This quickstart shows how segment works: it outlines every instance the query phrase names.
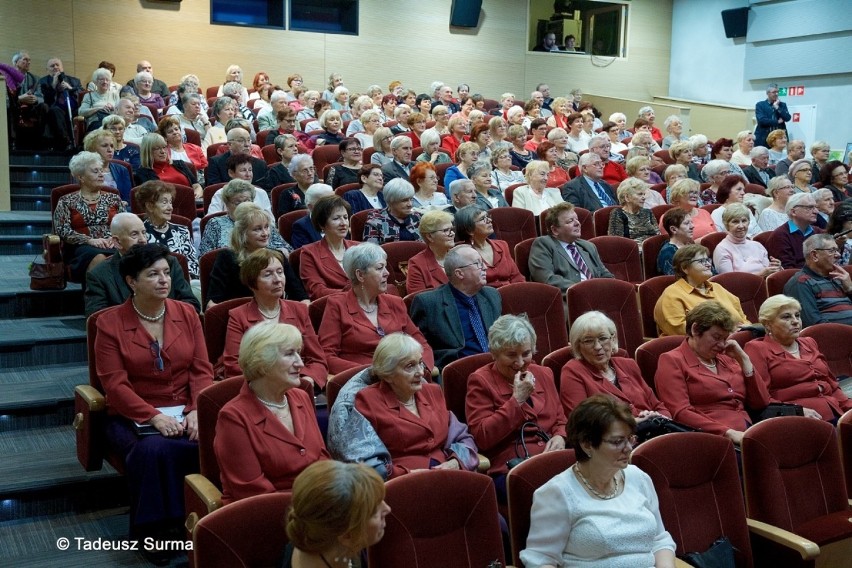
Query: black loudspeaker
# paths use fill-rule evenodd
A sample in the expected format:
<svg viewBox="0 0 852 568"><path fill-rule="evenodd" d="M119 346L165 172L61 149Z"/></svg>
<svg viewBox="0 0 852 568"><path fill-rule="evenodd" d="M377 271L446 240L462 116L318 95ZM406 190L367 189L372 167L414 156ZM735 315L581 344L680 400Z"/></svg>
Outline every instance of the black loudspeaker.
<svg viewBox="0 0 852 568"><path fill-rule="evenodd" d="M733 38L746 37L747 33L749 7L744 8L730 9L721 12L726 38Z"/></svg>
<svg viewBox="0 0 852 568"><path fill-rule="evenodd" d="M463 27L474 28L478 26L482 0L452 0L451 11L450 26Z"/></svg>

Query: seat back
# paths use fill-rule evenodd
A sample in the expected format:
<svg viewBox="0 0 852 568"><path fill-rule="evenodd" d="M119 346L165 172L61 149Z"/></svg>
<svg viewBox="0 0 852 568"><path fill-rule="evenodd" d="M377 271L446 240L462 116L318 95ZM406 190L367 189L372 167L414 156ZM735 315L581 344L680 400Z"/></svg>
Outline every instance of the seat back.
<svg viewBox="0 0 852 568"><path fill-rule="evenodd" d="M706 550L720 537L726 536L735 548L736 566L745 568L753 566L750 540L734 449L731 441L721 436L704 433L683 433L654 438L638 446L632 454L632 463L650 476L658 496L660 513L663 523L675 542L677 555Z"/></svg>
<svg viewBox="0 0 852 568"><path fill-rule="evenodd" d="M277 566L287 542L285 523L292 496L290 491L258 495L243 499L221 508L203 517L194 528L193 537L194 565L207 568L227 568L257 566Z"/></svg>
<svg viewBox="0 0 852 568"><path fill-rule="evenodd" d="M608 236L609 220L613 211L622 207L617 205L615 206L605 206L593 212L593 221L595 233L596 236Z"/></svg>
<svg viewBox="0 0 852 568"><path fill-rule="evenodd" d="M249 302L252 298L246 297L242 297L224 301L205 310L203 319L205 343L207 348L208 358L211 363L215 365L223 354L230 310Z"/></svg>
<svg viewBox="0 0 852 568"><path fill-rule="evenodd" d="M519 243L526 239L537 237L535 217L531 211L525 209L510 207L499 207L490 210L489 213L492 219L496 238L507 242L511 251Z"/></svg>
<svg viewBox="0 0 852 568"><path fill-rule="evenodd" d="M539 364L548 353L568 345L568 336L563 307L561 291L556 287L546 284L534 282L520 282L503 286L498 289L502 303L502 314L526 314L536 333L536 352L533 357Z"/></svg>
<svg viewBox="0 0 852 568"><path fill-rule="evenodd" d="M838 421L837 425L839 442L844 473L847 496L852 499L852 410L845 413Z"/></svg>
<svg viewBox="0 0 852 568"><path fill-rule="evenodd" d="M815 520L835 512L848 511L848 503L835 428L827 422L800 416L785 416L762 421L752 426L745 432L742 443L742 462L748 518L765 522L798 534L821 545L838 537L837 528ZM846 537L852 533L849 522L844 518Z"/></svg>
<svg viewBox="0 0 852 568"><path fill-rule="evenodd" d="M468 377L478 369L492 362L494 357L489 353L481 353L468 356L458 359L446 365L442 372L442 381L447 409L451 411L459 421L466 422L466 397Z"/></svg>
<svg viewBox="0 0 852 568"><path fill-rule="evenodd" d="M406 294L406 287L408 264L410 258L422 251L426 249L426 244L420 241L398 241L396 242L385 243L381 245L382 249L387 253L387 268L390 274L389 275L388 283L396 286L402 297Z"/></svg>
<svg viewBox="0 0 852 568"><path fill-rule="evenodd" d="M660 220L668 210L672 209L676 206L669 204L660 205L656 206L651 209L653 215L655 219ZM662 232L665 233L665 231Z"/></svg>
<svg viewBox="0 0 852 568"><path fill-rule="evenodd" d="M297 185L295 182L290 182L275 186L270 193L270 202L273 215L277 220L281 214L278 206L280 198L282 192Z"/></svg>
<svg viewBox="0 0 852 568"><path fill-rule="evenodd" d="M208 212L213 198L217 191L218 191L226 185L225 183L214 183L216 184L211 184L205 187L203 191L203 208L205 215Z"/></svg>
<svg viewBox="0 0 852 568"><path fill-rule="evenodd" d="M488 566L495 561L505 563L498 517L496 493L490 477L473 472L453 470L435 470L426 475L405 475L386 482L386 500L392 511L387 515L384 538L368 549L368 562L370 566L447 566L477 568Z"/></svg>
<svg viewBox="0 0 852 568"><path fill-rule="evenodd" d="M676 276L664 275L654 277L647 279L638 286L638 298L640 311L642 319L643 331L644 336L651 338L659 336L654 316L654 309L657 301L665 289L676 281Z"/></svg>
<svg viewBox="0 0 852 568"><path fill-rule="evenodd" d="M833 374L837 377L852 377L852 329L849 325L836 323L820 323L808 327L801 331L801 336L814 338L818 345L820 352L824 355Z"/></svg>
<svg viewBox="0 0 852 568"><path fill-rule="evenodd" d="M589 240L595 237L595 231L592 213L589 210L575 206L574 210L577 214L578 220L581 226L581 233L580 237L585 240ZM546 221L548 209L546 209L539 214L539 223L540 227L539 234L543 236L551 234L549 226Z"/></svg>
<svg viewBox="0 0 852 568"><path fill-rule="evenodd" d="M768 251L768 244L771 237L773 231L766 231L758 234L753 237L753 240L759 243L765 247Z"/></svg>
<svg viewBox="0 0 852 568"><path fill-rule="evenodd" d="M288 212L278 217L277 226L279 232L287 242L291 242L293 226L298 220L308 215L307 209L301 209Z"/></svg>
<svg viewBox="0 0 852 568"><path fill-rule="evenodd" d="M632 356L636 349L643 342L642 326L637 301L635 286L631 283L619 280L606 278L597 278L580 282L569 287L566 293L568 312L569 325L581 315L591 310L597 310L602 312L614 322L618 331L618 338L619 346L625 349Z"/></svg>
<svg viewBox="0 0 852 568"><path fill-rule="evenodd" d="M561 386L561 374L563 366L574 358L572 346L569 344L550 353L543 358L541 364L551 370L554 376L557 392L560 392ZM615 357L630 357L625 349L620 348L612 354Z"/></svg>
<svg viewBox="0 0 852 568"><path fill-rule="evenodd" d="M334 144L332 145L322 145L315 148L312 154L313 163L318 173L322 172L324 167L329 164L336 162L340 162L342 159L338 146Z"/></svg>
<svg viewBox="0 0 852 568"><path fill-rule="evenodd" d="M201 299L202 309L205 309L207 304L208 299L206 295L209 284L210 276L217 256L225 248L217 248L206 253L199 258L199 272L201 291Z"/></svg>
<svg viewBox="0 0 852 568"><path fill-rule="evenodd" d="M674 350L683 342L684 336L675 335L652 339L644 343L637 348L635 355L635 359L644 379L651 389L656 392L655 385L655 375L657 370L659 357L664 353Z"/></svg>
<svg viewBox="0 0 852 568"><path fill-rule="evenodd" d="M200 219L200 232L203 237L203 235L207 224L211 219L215 217L227 215L227 211L222 211L206 215Z"/></svg>
<svg viewBox="0 0 852 568"><path fill-rule="evenodd" d="M739 299L744 313L748 317L750 322L759 322L758 315L760 307L767 297L765 283L763 278L755 274L740 272L729 272L712 276L710 281L722 287Z"/></svg>
<svg viewBox="0 0 852 568"><path fill-rule="evenodd" d="M277 150L274 144L266 144L261 146L261 154L264 161L268 166L272 166L280 161L280 157L277 153Z"/></svg>
<svg viewBox="0 0 852 568"><path fill-rule="evenodd" d="M201 391L197 396L196 400L199 436L198 440L200 473L221 490L220 469L214 451L215 430L221 408L232 399L237 396L245 381L244 376L236 376L212 384Z"/></svg>
<svg viewBox="0 0 852 568"><path fill-rule="evenodd" d="M590 240L597 248L601 260L608 270L619 280L634 283L641 283L643 279L643 271L641 262L639 245L635 240L619 236L598 236Z"/></svg>
<svg viewBox="0 0 852 568"><path fill-rule="evenodd" d="M351 239L355 241L362 242L364 229L368 216L375 210L369 209L360 211L350 217L350 231Z"/></svg>
<svg viewBox="0 0 852 568"><path fill-rule="evenodd" d="M337 374L330 380L326 383L326 391L327 407L330 411L340 391L349 380L366 368L370 367L369 363L351 368Z"/></svg>
<svg viewBox="0 0 852 568"><path fill-rule="evenodd" d="M218 143L213 143L208 146L206 152L208 160L215 157L215 156L219 155L220 151L226 151L228 146L227 142L222 142Z"/></svg>
<svg viewBox="0 0 852 568"><path fill-rule="evenodd" d="M643 241L642 248L643 275L645 280L661 275L657 268L657 258L662 247L665 243L669 241L669 236L661 234L653 236Z"/></svg>
<svg viewBox="0 0 852 568"><path fill-rule="evenodd" d="M531 247L536 238L530 238L517 243L514 248L514 259L520 273L529 281L531 280L531 276L529 268L529 260Z"/></svg>
<svg viewBox="0 0 852 568"><path fill-rule="evenodd" d="M504 196L509 206L513 206L513 195L516 188L527 185L525 181L521 183L515 183L508 186L504 191Z"/></svg>
<svg viewBox="0 0 852 568"><path fill-rule="evenodd" d="M326 303L329 296L323 296L311 302L308 309L309 313L309 318L313 327L315 332L319 334L319 329L322 319Z"/></svg>
<svg viewBox="0 0 852 568"><path fill-rule="evenodd" d="M783 294L783 289L786 284L800 269L795 268L791 268L787 269L783 269L770 275L766 279L766 289L767 297L779 294Z"/></svg>
<svg viewBox="0 0 852 568"><path fill-rule="evenodd" d="M511 469L508 474L506 480L509 516L510 540L513 560L513 564L519 568L525 568L520 559L520 551L525 548L530 526L530 515L535 491L558 474L563 472L576 462L574 449L565 449L540 454L532 457Z"/></svg>
<svg viewBox="0 0 852 568"><path fill-rule="evenodd" d="M721 241L725 239L728 233L723 231L719 231L707 234L700 238L697 242L708 249L708 256L712 258L716 247Z"/></svg>

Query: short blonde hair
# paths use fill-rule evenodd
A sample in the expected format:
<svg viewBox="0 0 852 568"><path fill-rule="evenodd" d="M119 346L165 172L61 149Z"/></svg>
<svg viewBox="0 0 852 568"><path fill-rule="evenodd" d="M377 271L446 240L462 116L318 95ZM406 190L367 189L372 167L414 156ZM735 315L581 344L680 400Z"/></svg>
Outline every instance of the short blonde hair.
<svg viewBox="0 0 852 568"><path fill-rule="evenodd" d="M456 152L456 158L457 162L461 162L461 156L469 152L474 152L479 153L480 149L478 144L475 142L464 142L460 144Z"/></svg>
<svg viewBox="0 0 852 568"><path fill-rule="evenodd" d="M411 336L401 332L395 332L387 335L380 341L373 354L372 367L372 374L383 380L393 376L396 369L402 361L418 352L422 353L423 349L422 345Z"/></svg>
<svg viewBox="0 0 852 568"><path fill-rule="evenodd" d="M761 305L758 315L758 319L760 323L766 326L774 320L783 309L791 307L797 310L801 311L801 305L797 299L781 294L777 294L766 299Z"/></svg>
<svg viewBox="0 0 852 568"><path fill-rule="evenodd" d="M749 209L743 203L733 203L725 205L722 217L723 225L727 230L727 226L732 220L743 218L750 219Z"/></svg>
<svg viewBox="0 0 852 568"><path fill-rule="evenodd" d="M671 203L674 204L682 198L688 198L689 192L698 191L700 187L700 183L690 178L686 178L677 181L669 190L669 198Z"/></svg>
<svg viewBox="0 0 852 568"><path fill-rule="evenodd" d="M675 141L669 148L669 153L671 157L675 160L684 152L688 150L692 151L692 145L687 141Z"/></svg>
<svg viewBox="0 0 852 568"><path fill-rule="evenodd" d="M258 205L252 202L243 202L237 206L234 212L234 226L230 238L230 244L233 251L237 253L238 259L242 262L247 252L245 249L247 238L247 233L252 224L264 221L268 222L271 230L273 224L268 213Z"/></svg>
<svg viewBox="0 0 852 568"><path fill-rule="evenodd" d="M688 174L688 170L684 165L680 164L672 164L665 169L663 177L666 183L669 184L670 178L676 174L679 174L685 176Z"/></svg>
<svg viewBox="0 0 852 568"><path fill-rule="evenodd" d="M635 195L641 192L647 192L650 186L640 179L635 177L629 177L618 185L617 192L617 197L621 205L623 205L627 202L627 198L632 195Z"/></svg>
<svg viewBox="0 0 852 568"><path fill-rule="evenodd" d="M550 171L550 166L548 162L543 160L531 160L527 165L524 170L524 174L525 180L529 183L531 174L542 171L549 173Z"/></svg>
<svg viewBox="0 0 852 568"><path fill-rule="evenodd" d="M636 156L627 160L625 168L629 176L636 176L639 169L645 166L650 166L651 160L644 156Z"/></svg>
<svg viewBox="0 0 852 568"><path fill-rule="evenodd" d="M610 318L600 311L590 311L583 314L572 323L569 333L569 342L572 347L574 357L579 360L582 356L580 350L580 342L586 333L593 333L602 331L610 334L612 338L612 349L613 353L619 349L618 344L617 329L614 322Z"/></svg>
<svg viewBox="0 0 852 568"><path fill-rule="evenodd" d="M239 365L247 382L251 382L268 374L278 361L281 348L301 350L302 344L302 337L300 331L292 325L275 322L262 322L253 326L246 331L241 340L239 352Z"/></svg>

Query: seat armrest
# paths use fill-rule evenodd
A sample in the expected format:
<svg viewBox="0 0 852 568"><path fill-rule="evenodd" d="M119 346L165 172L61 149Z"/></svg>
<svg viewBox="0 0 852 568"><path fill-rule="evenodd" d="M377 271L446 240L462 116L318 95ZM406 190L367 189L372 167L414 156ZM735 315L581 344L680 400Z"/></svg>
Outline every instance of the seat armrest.
<svg viewBox="0 0 852 568"><path fill-rule="evenodd" d="M73 422L76 438L76 447L78 460L86 471L98 471L102 468L106 442L105 430L106 426L105 422L106 418L105 414L106 404L103 394L90 385L79 385L75 387L74 417Z"/></svg>
<svg viewBox="0 0 852 568"><path fill-rule="evenodd" d="M819 546L815 543L798 535L767 523L748 518L747 522L750 532L798 552L801 556L803 560L812 560L818 557L820 553Z"/></svg>
<svg viewBox="0 0 852 568"><path fill-rule="evenodd" d="M77 385L75 388L75 397L79 396L86 405L90 413L91 412L99 412L105 410L106 406L105 398L103 394L95 388L90 385ZM75 415L75 428L77 428L77 418Z"/></svg>
<svg viewBox="0 0 852 568"><path fill-rule="evenodd" d="M185 477L184 493L185 503L185 508L188 515L186 526L187 530L191 533L196 523L203 517L216 510L222 506L222 493L213 483L204 476L200 474L190 474Z"/></svg>
<svg viewBox="0 0 852 568"><path fill-rule="evenodd" d="M477 467L477 471L482 473L486 473L490 469L491 465L489 458L488 458L483 455L478 453L477 456L479 461L479 465Z"/></svg>
<svg viewBox="0 0 852 568"><path fill-rule="evenodd" d="M692 565L691 565L684 561L679 558L675 558L675 567L678 568L692 568Z"/></svg>

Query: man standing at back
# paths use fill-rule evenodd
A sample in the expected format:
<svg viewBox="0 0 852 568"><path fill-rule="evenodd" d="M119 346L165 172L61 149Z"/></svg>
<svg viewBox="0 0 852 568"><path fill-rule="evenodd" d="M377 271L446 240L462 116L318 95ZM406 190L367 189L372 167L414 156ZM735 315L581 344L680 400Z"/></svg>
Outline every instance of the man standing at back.
<svg viewBox="0 0 852 568"><path fill-rule="evenodd" d="M49 134L52 140L53 147L58 150L73 149L74 143L72 126L71 122L78 109L78 95L83 91L83 87L79 79L65 74L61 59L53 58L47 62L48 74L39 80L38 93L48 107L46 121Z"/></svg>
<svg viewBox="0 0 852 568"><path fill-rule="evenodd" d="M755 108L755 117L757 122L757 126L754 133L755 137L755 146L767 146L766 138L770 132L777 129L786 131L786 122L791 121L791 115L785 103L779 100L779 89L777 84L773 83L767 87L766 91L767 99L756 103Z"/></svg>

